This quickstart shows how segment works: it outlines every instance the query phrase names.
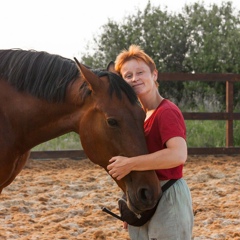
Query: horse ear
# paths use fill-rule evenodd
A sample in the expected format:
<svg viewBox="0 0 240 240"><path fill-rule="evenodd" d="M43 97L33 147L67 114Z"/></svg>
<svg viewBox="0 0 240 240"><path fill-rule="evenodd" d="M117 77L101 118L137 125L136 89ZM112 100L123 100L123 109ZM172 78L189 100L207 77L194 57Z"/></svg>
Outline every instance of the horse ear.
<svg viewBox="0 0 240 240"><path fill-rule="evenodd" d="M115 63L112 61L111 60L107 66L107 71L114 73L118 75L120 75L115 69Z"/></svg>
<svg viewBox="0 0 240 240"><path fill-rule="evenodd" d="M91 89L94 90L98 89L100 85L100 80L96 74L95 74L90 70L82 64L74 57L74 59L81 73L85 79L89 84Z"/></svg>

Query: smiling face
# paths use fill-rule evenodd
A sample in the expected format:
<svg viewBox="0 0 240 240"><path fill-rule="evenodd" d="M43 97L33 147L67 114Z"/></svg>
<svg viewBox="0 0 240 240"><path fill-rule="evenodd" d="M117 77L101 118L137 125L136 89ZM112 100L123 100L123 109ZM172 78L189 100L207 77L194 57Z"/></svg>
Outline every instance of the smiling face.
<svg viewBox="0 0 240 240"><path fill-rule="evenodd" d="M137 95L140 96L149 92L156 89L157 72L155 69L152 73L150 69L150 68L145 62L141 60L132 59L128 61L127 61L123 64L120 72L123 78L127 83L131 85Z"/></svg>

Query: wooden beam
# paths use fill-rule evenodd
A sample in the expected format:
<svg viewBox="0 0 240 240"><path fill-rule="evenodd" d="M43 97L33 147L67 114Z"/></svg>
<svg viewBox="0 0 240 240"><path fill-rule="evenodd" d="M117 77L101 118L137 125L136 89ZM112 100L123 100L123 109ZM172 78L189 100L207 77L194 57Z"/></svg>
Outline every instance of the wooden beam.
<svg viewBox="0 0 240 240"><path fill-rule="evenodd" d="M191 155L224 155L239 155L240 153L240 147L231 147L227 148L223 147L215 148L205 147L200 147L198 148L188 148L188 154Z"/></svg>
<svg viewBox="0 0 240 240"><path fill-rule="evenodd" d="M225 74L219 73L205 73L197 73L193 74L189 73L158 73L158 81L201 81L214 82L219 81L224 82L228 81L235 82L240 81L240 74L236 74L226 73Z"/></svg>
<svg viewBox="0 0 240 240"><path fill-rule="evenodd" d="M184 115L185 120L229 120L227 119L234 120L240 120L240 113L229 113L225 112L219 113L211 113L205 112L201 113L197 112L183 112L183 117Z"/></svg>
<svg viewBox="0 0 240 240"><path fill-rule="evenodd" d="M33 159L50 159L67 158L75 159L77 160L86 159L87 157L84 151L82 150L59 150L57 151L32 151L30 155L30 158Z"/></svg>

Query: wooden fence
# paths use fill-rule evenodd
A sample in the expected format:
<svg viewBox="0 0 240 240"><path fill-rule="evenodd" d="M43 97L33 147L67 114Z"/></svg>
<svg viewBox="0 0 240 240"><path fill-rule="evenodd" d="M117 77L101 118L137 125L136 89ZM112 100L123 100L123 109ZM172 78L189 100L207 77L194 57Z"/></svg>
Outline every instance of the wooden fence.
<svg viewBox="0 0 240 240"><path fill-rule="evenodd" d="M214 82L218 81L226 83L226 112L219 112L209 113L203 112L199 113L195 112L183 112L185 120L226 120L226 142L225 147L215 148L211 147L189 148L188 150L189 154L240 154L240 147L234 147L233 122L235 120L240 120L240 113L233 113L233 106L234 92L233 90L234 86L234 82L240 82L240 74L200 74L178 73L159 73L159 81L197 81Z"/></svg>
<svg viewBox="0 0 240 240"><path fill-rule="evenodd" d="M216 112L212 113L202 112L183 112L185 120L226 120L226 142L225 147L217 147L219 148L208 147L188 148L188 152L190 155L213 154L213 155L220 154L225 154L229 155L236 154L240 154L240 147L234 147L234 143L233 120L240 120L240 113L233 113L234 85L235 82L240 82L240 74L201 74L179 73L159 73L159 78L160 82L163 81L197 81L214 82L218 81L226 83L226 112ZM36 158L40 159L49 158L71 158L80 159L87 158L83 150L68 150L66 151L35 151L31 153L31 158ZM239 132L234 134L240 134Z"/></svg>

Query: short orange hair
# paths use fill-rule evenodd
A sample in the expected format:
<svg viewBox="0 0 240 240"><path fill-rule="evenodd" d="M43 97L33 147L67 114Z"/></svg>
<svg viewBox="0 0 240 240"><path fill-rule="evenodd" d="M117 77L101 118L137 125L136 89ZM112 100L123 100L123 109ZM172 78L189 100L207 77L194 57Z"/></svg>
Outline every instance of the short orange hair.
<svg viewBox="0 0 240 240"><path fill-rule="evenodd" d="M126 49L121 52L116 58L115 63L115 69L119 74L124 63L132 59L134 59L138 61L142 61L146 63L149 67L152 73L156 68L156 66L152 58L143 51L140 46L136 45L132 44L134 45L130 45L129 49L127 51Z"/></svg>

